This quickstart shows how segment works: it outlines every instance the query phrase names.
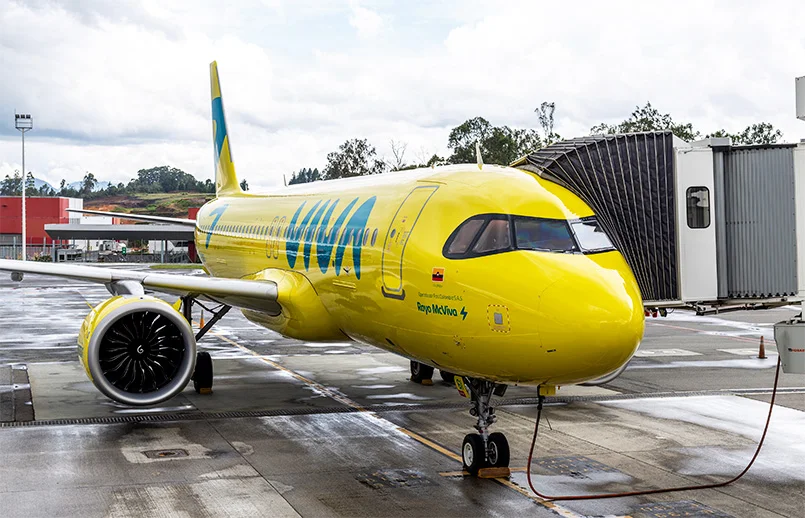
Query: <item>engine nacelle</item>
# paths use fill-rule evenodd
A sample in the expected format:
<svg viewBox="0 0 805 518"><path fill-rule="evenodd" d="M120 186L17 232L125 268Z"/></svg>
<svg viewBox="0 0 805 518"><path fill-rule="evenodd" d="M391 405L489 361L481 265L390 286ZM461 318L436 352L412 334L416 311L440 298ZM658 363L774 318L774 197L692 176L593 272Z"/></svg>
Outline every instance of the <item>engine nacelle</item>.
<svg viewBox="0 0 805 518"><path fill-rule="evenodd" d="M93 308L82 324L78 338L78 352L89 378L100 391L113 400L130 405L141 406L157 404L174 396L184 389L193 374L196 360L196 344L193 330L182 314L167 302L150 296L115 296Z"/></svg>

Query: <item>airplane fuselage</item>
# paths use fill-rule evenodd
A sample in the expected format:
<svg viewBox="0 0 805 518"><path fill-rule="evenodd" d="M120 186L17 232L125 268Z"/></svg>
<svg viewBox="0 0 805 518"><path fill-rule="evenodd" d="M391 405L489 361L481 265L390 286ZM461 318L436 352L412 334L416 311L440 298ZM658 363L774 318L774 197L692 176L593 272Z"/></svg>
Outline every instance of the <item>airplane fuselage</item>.
<svg viewBox="0 0 805 518"><path fill-rule="evenodd" d="M221 197L205 205L199 212L195 243L209 274L220 277L270 280L289 287L279 316L244 310L249 319L285 335L304 340L357 340L449 371L499 382L559 385L587 381L616 370L632 356L643 335L643 310L636 281L621 255L613 250L591 254L517 249L475 257L445 258L445 242L466 219L483 214L522 216L567 221L594 215L589 207L564 188L517 168L456 166L290 186L278 194Z"/></svg>

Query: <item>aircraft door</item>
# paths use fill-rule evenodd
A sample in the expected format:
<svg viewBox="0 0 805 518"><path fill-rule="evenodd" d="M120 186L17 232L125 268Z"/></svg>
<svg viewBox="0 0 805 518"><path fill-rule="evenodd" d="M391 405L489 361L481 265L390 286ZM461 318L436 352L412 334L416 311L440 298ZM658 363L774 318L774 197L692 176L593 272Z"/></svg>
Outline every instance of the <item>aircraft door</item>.
<svg viewBox="0 0 805 518"><path fill-rule="evenodd" d="M381 268L383 284L381 290L384 296L403 300L405 296L402 279L403 271L403 259L406 245L423 209L433 194L438 189L438 185L428 185L414 188L403 201L396 213L386 233L381 262Z"/></svg>

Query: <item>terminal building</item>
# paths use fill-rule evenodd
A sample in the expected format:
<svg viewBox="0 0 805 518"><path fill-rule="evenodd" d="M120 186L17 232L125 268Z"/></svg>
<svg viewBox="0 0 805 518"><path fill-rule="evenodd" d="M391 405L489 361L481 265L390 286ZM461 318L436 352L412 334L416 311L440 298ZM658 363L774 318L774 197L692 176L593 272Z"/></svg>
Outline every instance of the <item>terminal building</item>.
<svg viewBox="0 0 805 518"><path fill-rule="evenodd" d="M50 237L45 228L47 224L80 224L80 218L78 214L66 212L66 209L83 209L83 200L78 198L56 197L26 197L26 243L29 256L40 253L45 249L49 251L56 247L70 245L68 240ZM0 201L0 258L12 258L19 255L22 242L22 208L21 197L11 196L1 196Z"/></svg>
<svg viewBox="0 0 805 518"><path fill-rule="evenodd" d="M180 225L150 224L124 224L122 218L103 216L90 216L67 212L67 208L83 210L83 199L60 197L26 197L26 255L29 260L44 256L53 261L119 261L139 259L161 262L178 258L192 261L196 260L192 228ZM0 258L18 258L21 254L22 234L21 197L0 197ZM134 256L126 254L130 249L129 242L144 242L144 253ZM188 217L195 218L197 207L188 210Z"/></svg>

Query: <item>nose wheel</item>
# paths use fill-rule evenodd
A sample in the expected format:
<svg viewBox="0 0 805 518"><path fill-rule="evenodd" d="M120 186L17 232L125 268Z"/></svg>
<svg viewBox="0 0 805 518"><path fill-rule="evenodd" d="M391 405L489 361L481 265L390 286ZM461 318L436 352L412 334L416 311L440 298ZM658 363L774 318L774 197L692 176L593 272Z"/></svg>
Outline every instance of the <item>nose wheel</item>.
<svg viewBox="0 0 805 518"><path fill-rule="evenodd" d="M491 404L492 395L503 396L507 386L481 380L471 379L465 385L469 392L473 404L470 410L470 414L478 419L474 427L478 432L465 436L462 446L462 460L464 469L472 475L483 475L482 470L489 468L502 468L495 472L494 476L507 476L510 459L510 448L505 435L499 432L489 433L488 429L497 419Z"/></svg>

